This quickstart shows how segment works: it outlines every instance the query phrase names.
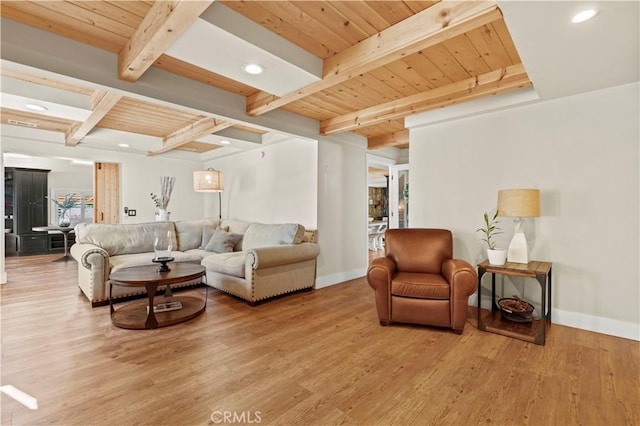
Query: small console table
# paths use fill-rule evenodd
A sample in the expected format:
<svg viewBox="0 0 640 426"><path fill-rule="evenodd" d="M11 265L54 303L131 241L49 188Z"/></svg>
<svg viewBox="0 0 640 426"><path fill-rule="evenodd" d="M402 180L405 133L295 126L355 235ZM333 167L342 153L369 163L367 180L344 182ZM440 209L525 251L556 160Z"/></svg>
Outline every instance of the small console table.
<svg viewBox="0 0 640 426"><path fill-rule="evenodd" d="M478 271L478 329L523 340L540 345L545 345L547 327L551 326L551 308L552 262L532 261L526 264L508 262L503 266L490 265L487 259L477 265ZM503 319L496 302L495 279L496 274L529 278L534 278L538 281L541 291L541 314L539 318L535 318L530 322L515 322ZM489 311L480 308L482 291L481 279L486 272L490 272L492 276L492 293L491 310Z"/></svg>
<svg viewBox="0 0 640 426"><path fill-rule="evenodd" d="M63 234L64 246L64 255L61 257L53 260L53 262L62 261L73 260L69 253L68 236L69 233L74 231L74 228L70 226L69 227L51 226L39 226L31 228L33 231L50 232L59 232Z"/></svg>

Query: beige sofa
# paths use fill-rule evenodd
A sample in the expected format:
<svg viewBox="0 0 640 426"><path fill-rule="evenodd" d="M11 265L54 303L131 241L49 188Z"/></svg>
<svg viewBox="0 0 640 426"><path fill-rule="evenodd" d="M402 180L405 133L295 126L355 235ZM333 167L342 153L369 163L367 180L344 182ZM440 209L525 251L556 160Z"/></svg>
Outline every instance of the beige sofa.
<svg viewBox="0 0 640 426"><path fill-rule="evenodd" d="M202 264L206 269L206 284L241 298L252 304L271 297L299 290L313 288L316 275L316 264L319 248L315 241L315 231L307 231L299 224L271 224L251 223L234 220L202 219L202 220L109 225L80 223L75 228L76 242L71 248L71 254L78 264L78 285L93 306L107 305L109 298L109 274L117 270L135 266L151 264L154 256L153 246L156 234L172 231L174 262L188 262ZM231 240L233 244L233 251L220 253L211 251L211 238L216 229L222 229L228 249ZM143 294L146 290L114 286L112 298L116 299ZM181 286L196 284L187 282Z"/></svg>

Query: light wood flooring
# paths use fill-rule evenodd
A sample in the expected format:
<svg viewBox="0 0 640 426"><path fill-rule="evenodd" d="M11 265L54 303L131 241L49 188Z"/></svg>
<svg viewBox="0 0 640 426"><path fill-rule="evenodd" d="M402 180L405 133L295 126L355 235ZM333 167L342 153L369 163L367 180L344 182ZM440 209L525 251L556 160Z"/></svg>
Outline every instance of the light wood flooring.
<svg viewBox="0 0 640 426"><path fill-rule="evenodd" d="M110 324L109 307L91 308L76 286L76 262L50 263L55 256L7 258L8 285L1 286L2 385L12 385L38 398L39 410L32 411L2 394L1 425L196 425L225 424L304 425L440 425L490 424L495 425L640 425L640 343L553 324L545 347L477 330L470 319L462 336L441 329L404 325L381 327L376 317L373 294L364 278L318 290L290 295L254 307L213 289L209 293L207 312L194 320L164 329L136 331L119 329Z"/></svg>

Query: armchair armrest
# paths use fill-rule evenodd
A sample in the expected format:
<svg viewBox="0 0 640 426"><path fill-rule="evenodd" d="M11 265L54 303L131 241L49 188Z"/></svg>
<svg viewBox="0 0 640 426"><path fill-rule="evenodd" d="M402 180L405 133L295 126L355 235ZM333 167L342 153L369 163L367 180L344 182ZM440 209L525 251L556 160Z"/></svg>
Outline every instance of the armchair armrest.
<svg viewBox="0 0 640 426"><path fill-rule="evenodd" d="M252 249L247 251L247 261L254 270L290 264L315 259L319 254L319 246L314 243L299 243L299 244L275 246Z"/></svg>
<svg viewBox="0 0 640 426"><path fill-rule="evenodd" d="M385 257L373 259L370 264L367 273L367 281L371 287L375 290L376 307L379 319L381 325L386 325L390 323L391 317L391 280L396 271L396 264L390 258Z"/></svg>
<svg viewBox="0 0 640 426"><path fill-rule="evenodd" d="M459 259L447 259L443 262L442 273L449 284L451 289L450 304L450 311L452 327L458 334L462 333L466 319L469 296L473 294L476 288L477 282L477 274L474 268L466 261Z"/></svg>
<svg viewBox="0 0 640 426"><path fill-rule="evenodd" d="M396 264L390 258L384 257L376 258L372 260L368 268L367 275L367 279L370 286L375 290L379 289L381 290L386 287L390 290L391 277L392 277L396 270Z"/></svg>
<svg viewBox="0 0 640 426"><path fill-rule="evenodd" d="M446 259L443 263L442 270L442 274L451 287L454 295L457 294L464 295L468 298L475 291L477 283L477 274L474 268L467 262L461 259Z"/></svg>

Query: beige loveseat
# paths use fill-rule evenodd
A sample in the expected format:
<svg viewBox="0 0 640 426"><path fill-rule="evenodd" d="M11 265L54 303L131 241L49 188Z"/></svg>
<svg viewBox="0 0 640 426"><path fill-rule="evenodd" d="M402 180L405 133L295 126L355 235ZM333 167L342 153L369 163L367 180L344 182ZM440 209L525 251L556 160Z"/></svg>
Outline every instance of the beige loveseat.
<svg viewBox="0 0 640 426"><path fill-rule="evenodd" d="M117 270L135 266L151 264L154 256L153 246L156 235L172 231L174 262L188 262L202 264L206 269L206 281L208 285L239 297L253 304L267 298L303 289L310 289L314 286L316 274L316 260L319 253L314 231L307 231L299 224L271 224L251 223L234 220L205 219L201 220L131 224L78 224L75 228L76 242L71 248L71 254L78 264L78 286L94 307L109 303L109 274ZM113 299L143 294L146 290L113 286ZM212 237L214 233L224 239L225 246L231 252L219 252L207 251L220 246L212 243L223 241ZM196 283L183 283L184 287Z"/></svg>

